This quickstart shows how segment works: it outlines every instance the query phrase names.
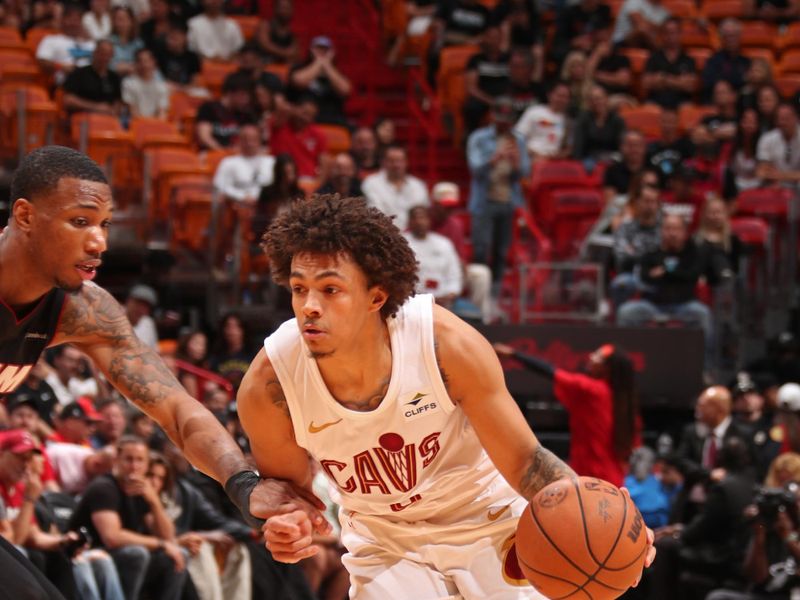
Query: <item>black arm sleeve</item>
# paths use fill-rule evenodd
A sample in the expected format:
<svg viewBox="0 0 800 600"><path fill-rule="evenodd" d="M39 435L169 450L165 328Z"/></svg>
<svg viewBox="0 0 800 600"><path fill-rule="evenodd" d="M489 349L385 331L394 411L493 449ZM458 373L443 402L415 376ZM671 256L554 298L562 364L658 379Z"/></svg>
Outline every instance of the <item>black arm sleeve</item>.
<svg viewBox="0 0 800 600"><path fill-rule="evenodd" d="M518 352L514 352L514 358L520 362L528 369L535 372L540 375L552 380L555 375L555 368L549 363L536 357Z"/></svg>

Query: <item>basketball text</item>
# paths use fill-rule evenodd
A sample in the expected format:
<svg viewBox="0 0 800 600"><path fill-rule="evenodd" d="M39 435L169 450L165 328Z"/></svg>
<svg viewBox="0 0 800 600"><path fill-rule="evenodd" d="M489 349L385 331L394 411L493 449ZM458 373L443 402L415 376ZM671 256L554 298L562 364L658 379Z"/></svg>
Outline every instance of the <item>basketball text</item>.
<svg viewBox="0 0 800 600"><path fill-rule="evenodd" d="M633 542L636 542L639 537L641 533L643 522L641 515L637 512L637 513L626 536Z"/></svg>

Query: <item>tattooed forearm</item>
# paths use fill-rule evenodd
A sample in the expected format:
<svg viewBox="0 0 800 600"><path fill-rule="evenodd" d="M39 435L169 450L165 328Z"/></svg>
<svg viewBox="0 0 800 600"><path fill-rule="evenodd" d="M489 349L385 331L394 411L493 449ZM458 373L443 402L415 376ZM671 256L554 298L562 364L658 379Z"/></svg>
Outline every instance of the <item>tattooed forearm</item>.
<svg viewBox="0 0 800 600"><path fill-rule="evenodd" d="M519 483L519 488L525 498L530 499L540 490L555 480L567 477L577 477L574 471L553 453L539 444L534 451L529 467Z"/></svg>
<svg viewBox="0 0 800 600"><path fill-rule="evenodd" d="M128 335L132 334L131 326L122 308L110 294L97 286L90 284L84 284L80 291L71 293L67 298L63 313L60 320L57 335L62 338L60 341L74 342L105 341L112 343L120 342Z"/></svg>
<svg viewBox="0 0 800 600"><path fill-rule="evenodd" d="M121 342L119 347L114 349L108 368L108 375L110 380L128 399L144 408L158 403L177 393L186 393L183 388L166 366L162 359L151 349L147 347L134 337Z"/></svg>

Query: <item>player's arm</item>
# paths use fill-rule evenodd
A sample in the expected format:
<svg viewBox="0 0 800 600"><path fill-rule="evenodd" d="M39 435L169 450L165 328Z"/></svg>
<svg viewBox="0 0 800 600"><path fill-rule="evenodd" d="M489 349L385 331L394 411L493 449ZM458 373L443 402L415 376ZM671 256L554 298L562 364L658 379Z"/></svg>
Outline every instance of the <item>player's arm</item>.
<svg viewBox="0 0 800 600"><path fill-rule="evenodd" d="M576 477L574 471L538 441L506 387L502 367L490 344L481 334L448 311L438 306L434 308L434 331L438 364L449 395L464 411L492 461L508 482L528 500L549 483L567 477Z"/></svg>
<svg viewBox="0 0 800 600"><path fill-rule="evenodd" d="M261 475L287 481L304 497L313 498L312 485L313 474L308 453L296 441L287 402L277 376L263 348L251 364L241 383L237 396L237 408L241 423L250 441L251 451ZM271 503L265 502L257 506L251 504L252 513L267 519L264 531L267 546L276 560L292 563L316 554L320 549L313 544L312 533L328 534L330 530L327 522L321 514L310 514L295 509L296 503L277 498Z"/></svg>
<svg viewBox="0 0 800 600"><path fill-rule="evenodd" d="M108 292L93 284L84 284L80 290L67 296L53 345L70 342L85 352L119 391L156 421L192 464L223 484L233 475L249 468L240 449L216 418L201 404L187 393L157 354L137 338L121 307Z"/></svg>

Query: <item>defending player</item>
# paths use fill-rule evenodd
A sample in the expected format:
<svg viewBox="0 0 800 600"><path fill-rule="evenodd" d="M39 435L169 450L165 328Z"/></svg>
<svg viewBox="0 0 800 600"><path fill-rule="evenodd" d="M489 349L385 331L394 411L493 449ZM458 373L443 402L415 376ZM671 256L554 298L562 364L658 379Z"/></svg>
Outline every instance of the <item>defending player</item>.
<svg viewBox="0 0 800 600"><path fill-rule="evenodd" d="M253 524L252 512L264 517L292 507L307 511L320 532L327 532L327 525L316 509L285 482L263 481L251 470L235 442L209 411L187 394L160 359L135 336L122 308L108 293L91 282L101 263L113 210L110 186L96 163L73 149L50 145L25 156L12 180L11 193L13 204L8 226L0 234L0 395L10 393L21 383L46 347L70 342L87 354L124 396L156 420L194 466L225 484L231 497ZM0 573L11 573L18 558L0 543ZM8 585L20 584L19 598L48 596L22 595L26 584L17 578ZM311 502L323 507L311 496L305 496Z"/></svg>
<svg viewBox="0 0 800 600"><path fill-rule="evenodd" d="M430 295L411 297L417 276L414 255L389 218L359 200L325 196L293 205L265 234L263 245L277 281L290 287L295 316L268 338L244 378L238 397L239 413L261 473L310 489L309 454L320 462L341 493L342 540L350 553L343 559L351 575L351 597L360 600L458 598L511 599L539 597L520 573L510 550L518 516L534 493L556 479L575 476L572 470L538 442L505 386L503 372L491 346L479 333L433 302ZM306 556L312 543L312 525L300 511L268 519L265 531L267 546L278 560L292 562Z"/></svg>

